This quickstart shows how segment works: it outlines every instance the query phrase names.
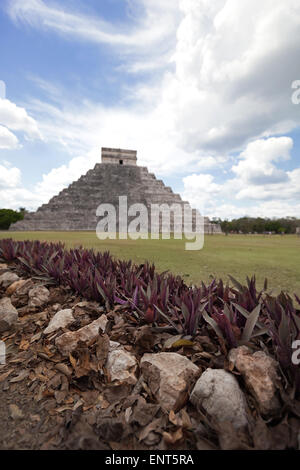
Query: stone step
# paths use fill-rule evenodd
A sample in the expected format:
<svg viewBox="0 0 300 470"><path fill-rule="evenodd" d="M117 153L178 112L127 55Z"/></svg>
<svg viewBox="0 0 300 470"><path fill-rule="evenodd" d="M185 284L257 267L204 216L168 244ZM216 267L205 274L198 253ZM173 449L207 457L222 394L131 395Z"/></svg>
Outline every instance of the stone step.
<svg viewBox="0 0 300 470"><path fill-rule="evenodd" d="M149 211L152 204L166 204L170 206L175 203L182 206L189 203L182 200L180 195L173 192L171 187L167 186L145 167L120 165L109 163L100 163L61 191L46 204L41 205L35 213L26 215L24 220L12 225L11 230L85 230L94 230L99 219L96 215L96 208L103 203L111 203L118 209L119 196L128 195L128 206L137 203L144 203ZM207 218L205 222L205 231L213 230L217 233L220 229L219 226L212 227ZM181 220L176 214L171 213L171 228ZM196 211L192 212L193 225L196 220ZM161 230L161 215L157 227Z"/></svg>

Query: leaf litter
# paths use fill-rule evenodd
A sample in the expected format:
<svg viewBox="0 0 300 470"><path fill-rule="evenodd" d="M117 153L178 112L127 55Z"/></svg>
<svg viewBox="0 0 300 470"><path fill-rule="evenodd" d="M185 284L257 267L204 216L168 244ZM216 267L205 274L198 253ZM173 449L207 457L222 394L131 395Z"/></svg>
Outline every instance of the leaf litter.
<svg viewBox="0 0 300 470"><path fill-rule="evenodd" d="M227 349L222 338L216 337L213 329L205 324L194 337L174 332L167 323L162 327L138 321L130 309L119 308L105 309L96 302L87 300L63 286L46 285L50 292L49 302L39 311L28 307L28 291L39 284L39 280L27 279L17 291L12 294L12 301L18 310L20 317L13 332L3 335L8 352L6 365L0 365L0 418L3 424L0 434L0 449L58 449L139 450L246 449L277 449L298 448L300 403L291 394L291 390L282 390L285 404L278 414L267 421L259 413L245 385L241 382L249 407L251 425L247 436L240 435L227 424L215 424L205 413L195 409L189 401L184 400L176 405L176 409L167 412L159 405L139 371L136 384L111 382L109 371L105 367L111 344L116 343L135 356L138 362L145 353L153 352L172 351L187 357L203 371L208 367L223 368L238 374L227 360ZM80 342L75 350L67 356L62 356L55 346L56 337L68 331L76 331L100 317L104 312L108 320L105 332L99 331L99 336L88 343ZM48 337L42 333L57 311L72 307L75 323L68 329L63 329Z"/></svg>

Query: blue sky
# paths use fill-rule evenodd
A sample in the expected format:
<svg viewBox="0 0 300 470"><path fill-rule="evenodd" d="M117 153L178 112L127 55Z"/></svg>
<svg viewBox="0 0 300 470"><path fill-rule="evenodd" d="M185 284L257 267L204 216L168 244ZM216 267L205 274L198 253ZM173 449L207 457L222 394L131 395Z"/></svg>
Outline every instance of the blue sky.
<svg viewBox="0 0 300 470"><path fill-rule="evenodd" d="M300 217L300 106L292 103L292 83L299 78L300 8L298 0L176 0L33 0L2 0L0 8L0 79L6 84L6 95L0 97L0 207L35 209L101 160L101 146L137 149L140 164L145 165L206 215L231 218L247 215L275 217L287 215Z"/></svg>

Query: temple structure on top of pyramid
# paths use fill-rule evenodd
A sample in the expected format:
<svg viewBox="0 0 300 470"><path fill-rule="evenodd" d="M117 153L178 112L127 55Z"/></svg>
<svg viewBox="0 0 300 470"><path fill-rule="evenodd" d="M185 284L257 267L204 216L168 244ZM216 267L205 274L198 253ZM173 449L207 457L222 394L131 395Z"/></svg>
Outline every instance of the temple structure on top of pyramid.
<svg viewBox="0 0 300 470"><path fill-rule="evenodd" d="M137 152L132 150L102 148L102 162L97 164L84 175L64 189L57 195L51 198L49 202L38 208L36 212L27 213L23 220L11 225L10 230L15 231L95 231L100 218L95 214L99 204L111 204L118 209L120 196L127 196L128 207L137 203L141 203L146 206L150 214L151 204L167 204L169 207L175 203L182 206L190 204L181 199L180 195L175 193L145 167L137 165ZM211 222L205 216L204 221L204 233L215 234L222 233L220 226ZM192 209L193 223L195 228L196 210ZM162 213L159 222L159 232L162 232ZM174 227L174 218L171 213L171 232ZM130 216L127 221L130 223Z"/></svg>

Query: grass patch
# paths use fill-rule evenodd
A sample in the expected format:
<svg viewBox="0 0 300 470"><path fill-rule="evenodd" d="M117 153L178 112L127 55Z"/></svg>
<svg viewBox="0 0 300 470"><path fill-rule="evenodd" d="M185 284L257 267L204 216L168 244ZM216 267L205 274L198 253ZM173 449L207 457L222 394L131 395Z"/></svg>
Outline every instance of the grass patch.
<svg viewBox="0 0 300 470"><path fill-rule="evenodd" d="M15 240L28 240L60 241L65 243L67 248L76 247L82 245L86 248L92 248L99 251L104 251L108 250L115 256L122 259L131 259L135 262L142 263L147 260L155 263L158 271L168 270L175 274L180 274L187 283L193 283L197 284L202 280L206 282L212 277L222 278L225 282L230 274L237 279L244 282L246 276L256 275L259 287L263 286L263 281L267 276L269 283L269 288L276 292L283 290L293 293L300 292L300 237L293 235L282 236L278 235L267 236L261 235L233 235L225 236L217 235L205 237L204 249L197 251L186 251L184 240L108 240L100 241L94 232L0 232L0 238L11 238Z"/></svg>

